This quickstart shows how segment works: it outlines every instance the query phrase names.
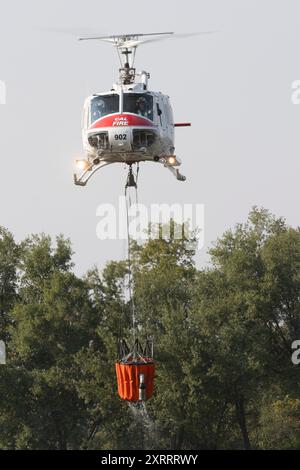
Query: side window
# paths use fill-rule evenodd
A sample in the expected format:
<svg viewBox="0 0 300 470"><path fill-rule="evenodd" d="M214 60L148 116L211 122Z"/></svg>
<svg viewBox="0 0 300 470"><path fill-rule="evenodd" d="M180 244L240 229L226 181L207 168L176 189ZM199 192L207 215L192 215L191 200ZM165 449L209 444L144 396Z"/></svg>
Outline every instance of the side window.
<svg viewBox="0 0 300 470"><path fill-rule="evenodd" d="M156 106L157 110L157 114L161 125L162 125L162 112L159 102L157 102Z"/></svg>
<svg viewBox="0 0 300 470"><path fill-rule="evenodd" d="M161 126L164 128L166 125L167 120L165 108L163 99L161 97L158 101L157 106L157 112L160 122Z"/></svg>

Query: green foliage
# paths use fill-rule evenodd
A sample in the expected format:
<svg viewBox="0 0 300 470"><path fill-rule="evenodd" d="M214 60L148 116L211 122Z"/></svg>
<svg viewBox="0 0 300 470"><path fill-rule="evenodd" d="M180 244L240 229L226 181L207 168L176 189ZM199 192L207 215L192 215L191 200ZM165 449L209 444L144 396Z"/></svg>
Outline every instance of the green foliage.
<svg viewBox="0 0 300 470"><path fill-rule="evenodd" d="M300 230L288 227L283 219L275 217L264 209L253 208L245 224L240 224L219 238L209 252L213 263L209 269L197 270L193 262L196 234L186 231L182 239L175 236L182 228L171 221L169 235L141 243L132 242L133 294L141 340L150 336L154 339L156 366L155 393L145 408L129 406L117 397L114 364L119 336L131 337L131 306L125 293L128 283L128 263L111 261L100 274L95 267L81 279L73 273L71 242L59 236L54 244L47 235L32 236L18 245L6 229L0 228L0 327L7 346L7 365L0 365L0 449L132 449L136 448L175 449L237 449L242 448L299 449L299 369L291 363L291 343L300 336ZM157 231L167 233L160 225Z"/></svg>
<svg viewBox="0 0 300 470"><path fill-rule="evenodd" d="M277 449L294 450L300 448L300 429L299 425L300 417L300 398L294 399L287 396L282 399L272 402L263 407L261 414L260 425L260 446L265 449Z"/></svg>
<svg viewBox="0 0 300 470"><path fill-rule="evenodd" d="M1 335L3 340L8 339L8 334L7 329L10 323L10 318L9 313L15 302L17 297L17 272L20 254L20 250L13 237L7 230L0 226L0 327Z"/></svg>

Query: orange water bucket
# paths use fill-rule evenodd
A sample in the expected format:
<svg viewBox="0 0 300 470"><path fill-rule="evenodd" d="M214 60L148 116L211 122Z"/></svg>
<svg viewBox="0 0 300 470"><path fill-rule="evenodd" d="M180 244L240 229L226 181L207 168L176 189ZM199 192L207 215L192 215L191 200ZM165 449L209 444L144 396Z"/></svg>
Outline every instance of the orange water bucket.
<svg viewBox="0 0 300 470"><path fill-rule="evenodd" d="M155 365L152 359L145 359L145 362L124 362L120 361L115 363L116 370L119 397L126 401L137 402L143 400L147 400L151 398L154 390L154 383Z"/></svg>

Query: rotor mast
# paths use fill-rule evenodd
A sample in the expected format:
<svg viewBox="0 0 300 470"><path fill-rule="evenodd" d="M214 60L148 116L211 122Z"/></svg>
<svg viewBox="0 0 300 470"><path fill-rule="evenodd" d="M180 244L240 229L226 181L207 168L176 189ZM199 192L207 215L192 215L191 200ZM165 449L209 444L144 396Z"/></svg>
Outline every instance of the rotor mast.
<svg viewBox="0 0 300 470"><path fill-rule="evenodd" d="M121 50L121 54L125 56L125 60L123 65L122 61L119 49L118 48L118 53L121 65L121 67L119 70L119 74L120 82L125 85L128 85L134 83L135 78L136 74L136 69L133 67L136 50L136 45L134 48L130 49L126 47L124 50ZM129 57L131 54L132 60L130 66Z"/></svg>

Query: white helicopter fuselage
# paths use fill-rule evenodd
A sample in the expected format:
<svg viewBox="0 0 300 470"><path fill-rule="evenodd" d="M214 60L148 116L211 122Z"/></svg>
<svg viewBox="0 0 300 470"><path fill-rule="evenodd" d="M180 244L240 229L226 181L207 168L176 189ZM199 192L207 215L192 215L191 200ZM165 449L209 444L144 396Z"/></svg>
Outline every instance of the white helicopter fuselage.
<svg viewBox="0 0 300 470"><path fill-rule="evenodd" d="M128 85L120 84L115 85L109 92L94 94L85 100L82 124L82 134L84 150L88 161L100 160L111 163L118 162L132 163L144 161L158 161L162 158L167 158L174 155L174 124L172 108L168 96L158 92L148 91L145 79L141 82ZM147 109L139 110L135 109L135 103L142 99L147 105ZM102 106L99 111L99 103Z"/></svg>
<svg viewBox="0 0 300 470"><path fill-rule="evenodd" d="M76 161L77 167L84 171L78 176L74 173L74 184L85 186L91 177L103 167L117 162L124 163L130 166L130 173L132 170L132 164L147 161L158 162L171 171L177 180L185 181L185 177L179 171L177 167L181 165L181 161L174 153L174 127L190 126L190 123L174 123L172 108L168 96L161 93L148 90L148 79L150 75L144 71L137 73L134 64L136 49L142 43L156 41L158 36L170 37L174 32L164 32L160 33L136 33L106 36L88 37L78 38L82 40L99 40L113 44L117 51L121 65L119 69L119 82L108 92L97 93L87 98L84 105L82 124L82 134L85 159ZM139 76L139 83L135 80Z"/></svg>

